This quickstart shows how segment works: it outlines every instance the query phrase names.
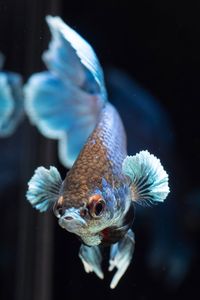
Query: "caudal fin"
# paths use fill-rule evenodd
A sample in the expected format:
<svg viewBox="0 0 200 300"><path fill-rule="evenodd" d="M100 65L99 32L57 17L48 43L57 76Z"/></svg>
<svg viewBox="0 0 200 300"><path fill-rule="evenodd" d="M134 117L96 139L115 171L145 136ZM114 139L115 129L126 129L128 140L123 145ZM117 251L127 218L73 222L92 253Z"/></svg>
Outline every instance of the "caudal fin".
<svg viewBox="0 0 200 300"><path fill-rule="evenodd" d="M123 163L122 168L123 173L130 178L131 184L132 196L132 200L139 203L144 204L159 202L163 202L167 196L169 192L168 179L168 175L161 165L160 160L153 155L146 151L142 151L134 156L128 156L124 159Z"/></svg>
<svg viewBox="0 0 200 300"><path fill-rule="evenodd" d="M66 24L58 17L54 17L48 16L46 19L52 35L52 39L47 50L44 53L42 57L48 69L48 71L35 74L31 76L25 87L25 92L26 98L25 107L32 124L38 127L42 134L49 138L54 138L59 140L59 156L62 163L67 167L71 167L73 164L88 137L95 127L101 110L107 98L106 93L102 69L95 53L92 48L82 37Z"/></svg>

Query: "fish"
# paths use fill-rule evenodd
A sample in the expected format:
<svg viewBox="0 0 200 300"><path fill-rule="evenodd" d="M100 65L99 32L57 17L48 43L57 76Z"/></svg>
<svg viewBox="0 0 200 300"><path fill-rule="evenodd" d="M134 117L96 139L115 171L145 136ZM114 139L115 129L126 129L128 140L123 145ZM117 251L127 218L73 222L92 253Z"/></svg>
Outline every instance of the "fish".
<svg viewBox="0 0 200 300"><path fill-rule="evenodd" d="M114 289L126 271L131 262L135 246L135 237L132 229L135 213L135 203L146 205L163 202L169 193L168 175L161 164L160 160L146 150L142 150L134 155L127 155L127 141L125 129L119 113L109 101L104 82L103 72L97 57L91 46L75 31L63 22L61 18L48 16L46 19L52 34L52 40L48 50L44 53L43 58L49 70L38 74L34 74L25 87L26 101L26 111L32 121L46 136L57 137L61 145L64 141L68 148L64 155L69 155L69 159L65 158L66 167L70 168L63 181L57 168L53 166L46 168L42 166L38 167L29 182L26 197L28 201L33 207L41 212L51 209L58 220L58 224L65 230L76 235L81 242L79 256L87 273L93 272L101 279L105 278L101 267L102 257L101 249L105 246L110 246L109 271L117 269L110 284L110 288ZM65 95L65 104L57 99L58 110L62 115L62 110L68 110L69 119L65 125L59 123L59 113L57 120L53 123L53 113L56 109L55 88L60 85L61 94L67 91ZM48 101L53 104L52 111L49 107ZM41 77L44 85L41 85Z"/></svg>
<svg viewBox="0 0 200 300"><path fill-rule="evenodd" d="M7 137L13 134L16 129L18 125L21 121L24 113L24 100L23 96L22 77L20 74L12 72L4 71L1 70L0 73L0 137ZM3 66L4 60L4 56L0 52L0 70Z"/></svg>

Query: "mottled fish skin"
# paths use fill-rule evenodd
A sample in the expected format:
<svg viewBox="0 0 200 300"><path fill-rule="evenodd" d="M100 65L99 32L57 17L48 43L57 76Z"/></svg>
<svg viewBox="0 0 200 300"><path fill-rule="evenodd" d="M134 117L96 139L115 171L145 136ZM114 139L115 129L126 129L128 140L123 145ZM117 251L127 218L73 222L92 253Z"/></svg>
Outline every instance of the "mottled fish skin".
<svg viewBox="0 0 200 300"><path fill-rule="evenodd" d="M111 186L116 188L123 184L125 178L122 174L122 163L127 154L126 151L126 137L123 125L119 115L115 108L111 104L107 103L102 111L100 115L99 121L95 129L88 139L79 156L72 168L68 173L64 181L63 190L64 202L66 207L79 207L88 201L89 196L94 187L102 189L102 178L104 178Z"/></svg>

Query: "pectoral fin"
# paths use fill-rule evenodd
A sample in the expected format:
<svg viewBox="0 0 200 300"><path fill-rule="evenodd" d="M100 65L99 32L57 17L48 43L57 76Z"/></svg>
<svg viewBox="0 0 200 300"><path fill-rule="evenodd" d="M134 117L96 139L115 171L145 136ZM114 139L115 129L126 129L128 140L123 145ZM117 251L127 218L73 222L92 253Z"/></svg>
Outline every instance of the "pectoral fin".
<svg viewBox="0 0 200 300"><path fill-rule="evenodd" d="M33 207L37 209L41 212L43 212L49 209L55 203L59 196L59 193L62 182L61 176L56 168L51 166L49 170L43 167L40 167L35 170L35 173L31 179L28 183L28 190L26 195L27 199L32 205Z"/></svg>
<svg viewBox="0 0 200 300"><path fill-rule="evenodd" d="M158 159L147 151L142 151L134 156L128 156L124 159L123 163L122 168L124 175L128 176L131 182L132 200L144 204L149 203L151 204L157 202L163 202L167 196L169 192L168 179L168 175L162 166L159 159Z"/></svg>

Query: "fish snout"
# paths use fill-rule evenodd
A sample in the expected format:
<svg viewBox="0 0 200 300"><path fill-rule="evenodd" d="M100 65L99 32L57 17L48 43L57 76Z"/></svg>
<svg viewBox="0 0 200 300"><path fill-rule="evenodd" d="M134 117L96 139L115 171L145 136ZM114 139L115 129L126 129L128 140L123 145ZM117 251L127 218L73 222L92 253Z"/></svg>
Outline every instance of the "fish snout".
<svg viewBox="0 0 200 300"><path fill-rule="evenodd" d="M63 215L59 218L59 222L58 220L60 226L70 232L72 232L78 234L80 228L85 227L87 224L85 220L80 216L80 214L79 210L74 208L69 208L71 209L67 209Z"/></svg>

